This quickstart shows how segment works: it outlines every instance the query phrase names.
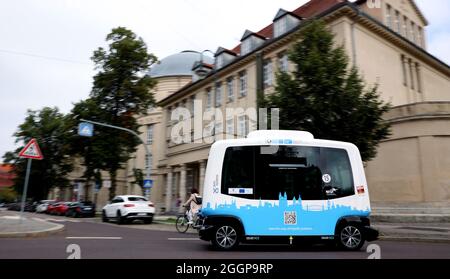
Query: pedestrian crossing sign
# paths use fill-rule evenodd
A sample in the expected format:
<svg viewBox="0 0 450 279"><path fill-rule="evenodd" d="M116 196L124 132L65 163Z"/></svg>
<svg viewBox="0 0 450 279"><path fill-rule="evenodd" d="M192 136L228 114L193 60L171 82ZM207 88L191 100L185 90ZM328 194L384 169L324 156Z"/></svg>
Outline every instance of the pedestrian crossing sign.
<svg viewBox="0 0 450 279"><path fill-rule="evenodd" d="M143 188L148 189L153 187L153 180L144 180Z"/></svg>

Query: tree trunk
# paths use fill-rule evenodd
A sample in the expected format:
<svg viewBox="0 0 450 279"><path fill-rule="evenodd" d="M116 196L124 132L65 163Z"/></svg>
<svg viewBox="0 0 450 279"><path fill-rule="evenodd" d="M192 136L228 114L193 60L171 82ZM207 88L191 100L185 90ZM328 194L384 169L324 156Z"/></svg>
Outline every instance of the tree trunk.
<svg viewBox="0 0 450 279"><path fill-rule="evenodd" d="M110 201L115 197L116 193L116 186L117 182L116 180L117 174L117 170L112 170L109 172L111 183L111 188L109 190L109 199Z"/></svg>

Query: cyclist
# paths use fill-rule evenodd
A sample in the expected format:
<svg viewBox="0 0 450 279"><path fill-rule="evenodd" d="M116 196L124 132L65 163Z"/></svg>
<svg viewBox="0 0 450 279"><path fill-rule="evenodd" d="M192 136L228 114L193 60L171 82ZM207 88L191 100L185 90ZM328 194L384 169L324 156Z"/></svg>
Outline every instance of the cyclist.
<svg viewBox="0 0 450 279"><path fill-rule="evenodd" d="M183 206L189 208L188 213L188 224L193 224L193 219L194 217L197 213L200 210L202 201L200 200L202 199L198 192L199 191L195 188L194 187L191 191L191 195L189 199L183 204Z"/></svg>

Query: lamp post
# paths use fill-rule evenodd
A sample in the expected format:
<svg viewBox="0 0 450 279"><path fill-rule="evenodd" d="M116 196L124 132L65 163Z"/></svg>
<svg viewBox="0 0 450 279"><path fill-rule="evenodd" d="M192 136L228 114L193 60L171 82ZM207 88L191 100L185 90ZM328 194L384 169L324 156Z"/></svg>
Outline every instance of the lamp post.
<svg viewBox="0 0 450 279"><path fill-rule="evenodd" d="M96 125L102 126L119 130L127 132L134 135L136 137L137 137L144 147L146 152L146 160L145 158L146 164L146 180L150 180L150 174L151 170L150 167L151 153L147 145L146 144L137 133L132 130L125 128L108 124L89 120L81 119L80 118L81 121L89 123ZM149 198L150 194L149 195L148 193L147 198Z"/></svg>

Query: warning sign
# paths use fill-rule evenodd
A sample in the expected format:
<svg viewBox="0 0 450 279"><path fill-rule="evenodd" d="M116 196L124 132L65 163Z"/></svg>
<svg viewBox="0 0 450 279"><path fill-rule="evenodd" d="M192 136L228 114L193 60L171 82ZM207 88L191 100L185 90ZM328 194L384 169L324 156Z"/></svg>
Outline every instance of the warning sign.
<svg viewBox="0 0 450 279"><path fill-rule="evenodd" d="M19 154L19 157L33 159L42 160L43 158L43 156L36 140L35 139L31 139L29 143L25 146Z"/></svg>

